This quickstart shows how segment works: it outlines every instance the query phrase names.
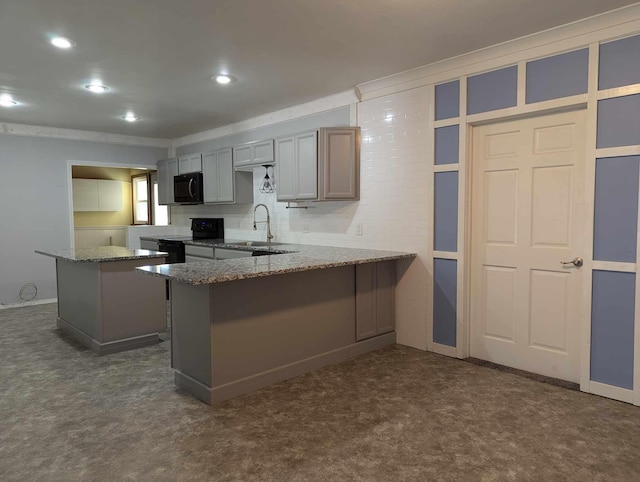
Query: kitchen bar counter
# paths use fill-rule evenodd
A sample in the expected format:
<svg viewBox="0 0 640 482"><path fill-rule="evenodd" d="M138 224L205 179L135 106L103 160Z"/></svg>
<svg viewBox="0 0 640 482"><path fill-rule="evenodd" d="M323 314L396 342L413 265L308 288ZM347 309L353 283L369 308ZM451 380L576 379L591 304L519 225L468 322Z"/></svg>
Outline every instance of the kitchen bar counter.
<svg viewBox="0 0 640 482"><path fill-rule="evenodd" d="M58 311L57 326L99 355L107 354L155 344L159 341L159 332L166 330L165 281L142 276L135 268L144 265L163 263L167 253L113 246L70 250L37 250L36 252L56 259Z"/></svg>
<svg viewBox="0 0 640 482"><path fill-rule="evenodd" d="M416 257L414 253L319 246L291 244L273 244L269 251L267 247L237 244L233 241L222 242L218 240L195 240L184 242L188 244L251 251L270 252L275 254L266 256L216 261L209 261L140 267L139 270L148 274L163 277L173 281L194 285L208 284L314 270Z"/></svg>
<svg viewBox="0 0 640 482"><path fill-rule="evenodd" d="M170 281L171 295L172 364L176 385L208 404L225 400L316 369L395 343L395 280L403 274L416 255L411 253L274 243L272 250L286 253L246 258L143 267L137 269L156 279L165 278ZM189 243L222 248L264 250L264 246L242 246L231 242L198 240Z"/></svg>

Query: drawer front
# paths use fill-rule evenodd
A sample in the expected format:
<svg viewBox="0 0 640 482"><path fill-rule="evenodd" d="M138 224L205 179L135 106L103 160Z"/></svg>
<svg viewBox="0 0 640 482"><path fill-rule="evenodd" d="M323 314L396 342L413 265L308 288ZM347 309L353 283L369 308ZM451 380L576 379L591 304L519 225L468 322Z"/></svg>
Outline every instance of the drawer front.
<svg viewBox="0 0 640 482"><path fill-rule="evenodd" d="M140 243L141 249L151 250L154 251L158 251L158 242L154 241L146 240L140 240Z"/></svg>
<svg viewBox="0 0 640 482"><path fill-rule="evenodd" d="M237 258L252 257L252 251L236 250L224 248L217 248L215 251L215 259L232 259Z"/></svg>
<svg viewBox="0 0 640 482"><path fill-rule="evenodd" d="M210 247L190 245L185 245L185 255L195 256L198 257L212 259L214 258L214 248Z"/></svg>

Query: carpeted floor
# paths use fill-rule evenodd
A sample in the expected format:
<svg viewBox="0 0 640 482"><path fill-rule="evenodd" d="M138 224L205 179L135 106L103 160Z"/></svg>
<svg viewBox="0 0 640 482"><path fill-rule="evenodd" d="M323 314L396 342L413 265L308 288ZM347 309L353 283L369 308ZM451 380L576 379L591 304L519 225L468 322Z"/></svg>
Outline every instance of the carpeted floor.
<svg viewBox="0 0 640 482"><path fill-rule="evenodd" d="M399 346L379 351L287 381L211 408L176 390L169 364L169 341L156 346L98 358L55 328L55 304L31 307L0 310L0 481L119 481L123 480L176 481L338 481L521 480L544 481L634 481L640 478L640 408L537 381L509 373Z"/></svg>

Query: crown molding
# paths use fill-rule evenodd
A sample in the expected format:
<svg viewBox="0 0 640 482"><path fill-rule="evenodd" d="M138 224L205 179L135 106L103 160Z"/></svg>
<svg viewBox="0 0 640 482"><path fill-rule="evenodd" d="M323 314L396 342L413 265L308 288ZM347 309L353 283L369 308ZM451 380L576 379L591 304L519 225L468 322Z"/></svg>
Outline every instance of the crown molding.
<svg viewBox="0 0 640 482"><path fill-rule="evenodd" d="M358 91L354 88L346 91L280 110L248 119L224 126L174 139L172 144L173 148L222 137L255 129L277 123L311 115L321 112L327 111L346 106L356 104L360 99Z"/></svg>
<svg viewBox="0 0 640 482"><path fill-rule="evenodd" d="M540 58L588 46L591 42L600 42L628 36L640 31L640 2L631 5L523 37L423 66L379 79L359 84L357 88L361 95L362 101L431 84L452 80L467 75L479 73L514 64L520 61Z"/></svg>
<svg viewBox="0 0 640 482"><path fill-rule="evenodd" d="M37 137L85 141L147 147L169 148L171 145L171 140L158 138L132 136L91 131L69 129L9 123L0 122L0 134Z"/></svg>

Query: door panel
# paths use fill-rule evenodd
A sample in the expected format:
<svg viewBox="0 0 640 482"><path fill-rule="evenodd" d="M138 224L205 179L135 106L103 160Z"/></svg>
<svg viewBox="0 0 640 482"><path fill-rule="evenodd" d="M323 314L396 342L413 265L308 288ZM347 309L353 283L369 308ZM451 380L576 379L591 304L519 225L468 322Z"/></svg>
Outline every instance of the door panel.
<svg viewBox="0 0 640 482"><path fill-rule="evenodd" d="M515 318L515 269L510 267L484 266L484 319L485 323L484 330L484 335L502 340L511 342L514 340L515 328L514 324Z"/></svg>
<svg viewBox="0 0 640 482"><path fill-rule="evenodd" d="M540 374L577 382L580 375L579 345L582 310L582 270L571 265L567 267L560 262L584 256L582 238L584 178L584 138L585 112L579 111L476 127L473 134L472 183L471 324L470 352L472 356Z"/></svg>
<svg viewBox="0 0 640 482"><path fill-rule="evenodd" d="M485 172L485 204L487 212L492 215L487 217L486 230L485 238L487 243L515 244L517 231L518 189L518 173L515 169L508 171Z"/></svg>
<svg viewBox="0 0 640 482"><path fill-rule="evenodd" d="M292 200L296 199L297 184L296 180L297 176L297 168L295 160L295 142L293 137L277 139L275 143L276 147L276 162L275 167L276 171L277 193L277 199L280 201Z"/></svg>

